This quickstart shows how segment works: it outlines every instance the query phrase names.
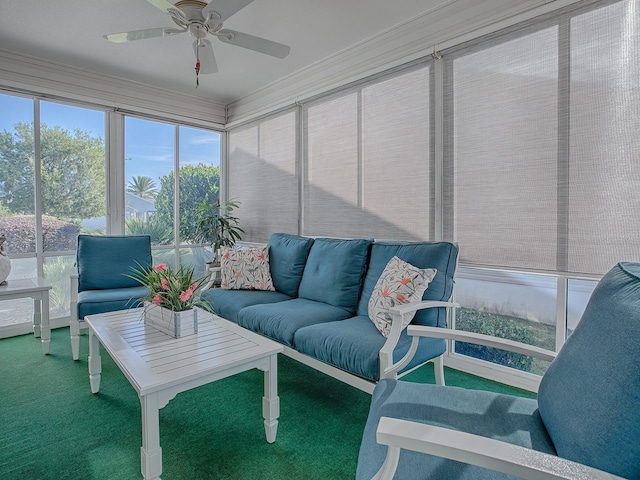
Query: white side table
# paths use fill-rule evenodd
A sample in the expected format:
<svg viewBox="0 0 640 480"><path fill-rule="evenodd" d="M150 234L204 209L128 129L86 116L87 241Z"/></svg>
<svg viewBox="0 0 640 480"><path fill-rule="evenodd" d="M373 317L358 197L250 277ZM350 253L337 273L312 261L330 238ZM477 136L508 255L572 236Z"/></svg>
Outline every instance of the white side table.
<svg viewBox="0 0 640 480"><path fill-rule="evenodd" d="M33 329L35 337L41 337L44 355L49 354L50 336L49 311L49 291L52 287L51 283L46 282L42 277L34 278L9 280L8 285L0 286L0 301L31 297L34 301Z"/></svg>

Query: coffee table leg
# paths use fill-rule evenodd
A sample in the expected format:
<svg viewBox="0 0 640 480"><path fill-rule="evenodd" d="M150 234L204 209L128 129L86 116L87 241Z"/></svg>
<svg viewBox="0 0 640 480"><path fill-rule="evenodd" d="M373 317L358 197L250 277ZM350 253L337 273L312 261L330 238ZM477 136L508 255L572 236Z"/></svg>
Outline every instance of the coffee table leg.
<svg viewBox="0 0 640 480"><path fill-rule="evenodd" d="M271 443L275 442L276 438L278 424L279 410L279 398L277 394L277 354L269 356L269 369L264 371L264 386L263 409L263 413L266 436L268 442Z"/></svg>
<svg viewBox="0 0 640 480"><path fill-rule="evenodd" d="M89 376L92 393L98 393L100 385L101 373L100 343L98 339L91 328L89 328L89 354L88 358Z"/></svg>
<svg viewBox="0 0 640 480"><path fill-rule="evenodd" d="M141 472L145 480L154 480L159 479L162 472L162 453L159 441L159 404L157 394L150 394L140 397L142 416L142 434L141 461Z"/></svg>

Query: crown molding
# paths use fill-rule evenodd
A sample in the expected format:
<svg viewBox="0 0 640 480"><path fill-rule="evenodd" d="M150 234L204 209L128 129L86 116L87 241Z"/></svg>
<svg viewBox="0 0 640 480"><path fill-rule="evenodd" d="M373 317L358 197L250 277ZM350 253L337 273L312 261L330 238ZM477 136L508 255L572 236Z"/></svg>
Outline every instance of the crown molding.
<svg viewBox="0 0 640 480"><path fill-rule="evenodd" d="M441 50L452 46L579 1L574 0L443 0L438 6L414 18L285 77L228 105L228 128L277 110L285 108L348 84L428 56L436 50Z"/></svg>
<svg viewBox="0 0 640 480"><path fill-rule="evenodd" d="M102 106L128 112L151 115L209 127L222 128L226 121L226 109L223 104L111 76L97 74L74 67L58 64L45 60L0 49L0 87L31 94L55 97Z"/></svg>

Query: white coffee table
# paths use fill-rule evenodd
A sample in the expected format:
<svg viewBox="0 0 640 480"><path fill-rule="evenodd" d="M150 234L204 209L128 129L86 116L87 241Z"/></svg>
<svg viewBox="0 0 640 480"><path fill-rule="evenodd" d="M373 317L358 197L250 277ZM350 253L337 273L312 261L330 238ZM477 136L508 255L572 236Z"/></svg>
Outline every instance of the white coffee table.
<svg viewBox="0 0 640 480"><path fill-rule="evenodd" d="M138 393L142 410L142 432L141 469L144 479L159 479L162 472L162 456L159 438L159 410L179 393L251 369L256 368L264 371L263 417L267 441L271 443L276 440L279 412L279 398L277 394L277 354L284 350L282 345L246 330L233 323L200 310L198 312L198 334L176 339L142 323L142 308L87 316L85 320L89 328L89 376L92 393L99 393L101 369L100 344L104 347Z"/></svg>

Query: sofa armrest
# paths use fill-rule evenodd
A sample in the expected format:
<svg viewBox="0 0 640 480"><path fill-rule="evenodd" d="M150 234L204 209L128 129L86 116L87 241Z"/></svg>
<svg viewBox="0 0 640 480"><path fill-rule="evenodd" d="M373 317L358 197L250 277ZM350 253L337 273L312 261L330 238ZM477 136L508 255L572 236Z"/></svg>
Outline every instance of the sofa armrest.
<svg viewBox="0 0 640 480"><path fill-rule="evenodd" d="M396 378L397 373L410 362L417 349L418 343L418 338L414 337L410 348L406 355L399 361L394 364L393 359L393 352L396 347L403 329L402 324L402 317L409 313L428 308L456 308L460 305L454 302L438 301L419 301L405 304L401 306L389 310L392 320L392 326L388 337L379 354L380 364L380 378ZM445 330L441 328L436 328L439 330Z"/></svg>
<svg viewBox="0 0 640 480"><path fill-rule="evenodd" d="M377 431L377 443L388 446L387 456L384 463L374 480L392 479L398 462L400 449L405 449L441 457L494 470L525 479L537 480L541 479L568 480L590 479L601 480L622 480L618 476L556 456L493 439L440 427L414 422L381 416Z"/></svg>

